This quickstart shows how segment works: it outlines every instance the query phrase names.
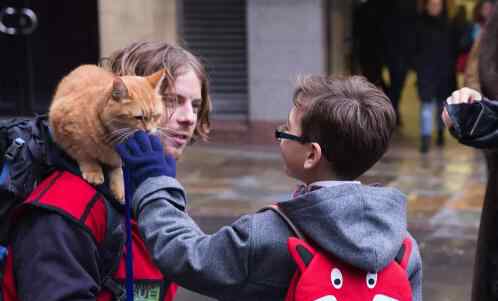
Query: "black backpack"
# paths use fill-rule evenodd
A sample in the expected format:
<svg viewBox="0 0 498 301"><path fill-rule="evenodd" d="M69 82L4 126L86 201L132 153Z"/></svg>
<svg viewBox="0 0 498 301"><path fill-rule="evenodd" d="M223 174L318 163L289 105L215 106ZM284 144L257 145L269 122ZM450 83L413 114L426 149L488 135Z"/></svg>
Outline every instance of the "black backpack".
<svg viewBox="0 0 498 301"><path fill-rule="evenodd" d="M48 119L46 115L41 115L33 118L17 118L0 120L0 245L6 245L8 241L8 235L11 222L9 217L11 210L23 201L35 187L37 183L47 176L54 168L48 156L48 147L51 142L48 124Z"/></svg>
<svg viewBox="0 0 498 301"><path fill-rule="evenodd" d="M40 115L33 118L17 118L0 120L0 251L5 252L3 246L8 245L8 237L13 223L10 217L12 210L26 199L36 186L40 182L56 169L64 169L76 173L80 173L69 157L57 162L55 158L65 155L52 141L49 128L47 115ZM110 230L115 229L121 224L123 215L121 211L110 205L108 219L108 228L104 242L106 247L101 250L103 261L103 281L102 286L107 288L113 295L113 300L124 300L126 295L124 290L112 277L117 268L124 243L124 235L118 239ZM102 184L99 190L109 196L106 188ZM0 279L1 281L3 263L0 259ZM2 291L0 283L0 301L2 300Z"/></svg>

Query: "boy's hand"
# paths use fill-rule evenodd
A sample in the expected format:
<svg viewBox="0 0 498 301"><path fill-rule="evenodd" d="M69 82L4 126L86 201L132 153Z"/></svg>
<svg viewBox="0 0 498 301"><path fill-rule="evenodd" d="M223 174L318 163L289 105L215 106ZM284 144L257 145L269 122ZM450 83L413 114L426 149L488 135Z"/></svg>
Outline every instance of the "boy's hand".
<svg viewBox="0 0 498 301"><path fill-rule="evenodd" d="M447 98L446 102L448 105L452 105L464 103L473 103L482 100L482 95L478 91L465 87L464 88L454 91L451 96ZM448 113L446 108L444 108L441 117L445 125L449 128L453 127L453 123Z"/></svg>
<svg viewBox="0 0 498 301"><path fill-rule="evenodd" d="M125 179L125 188L126 198L130 201L137 187L147 179L151 177L163 176L176 177L176 160L170 155L165 153L158 137L153 135L149 135L142 131L138 131L124 142L116 146L116 150L122 159Z"/></svg>

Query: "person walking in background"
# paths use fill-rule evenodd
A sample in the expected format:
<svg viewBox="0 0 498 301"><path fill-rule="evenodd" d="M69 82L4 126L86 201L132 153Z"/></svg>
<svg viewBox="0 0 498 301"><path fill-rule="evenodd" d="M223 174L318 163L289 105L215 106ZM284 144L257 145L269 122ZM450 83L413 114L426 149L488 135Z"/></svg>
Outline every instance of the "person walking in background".
<svg viewBox="0 0 498 301"><path fill-rule="evenodd" d="M384 64L384 42L382 36L382 32L383 20L386 9L386 4L389 3L385 0L370 0L358 4L355 9L353 30L354 44L354 56L357 60L358 65L356 65L357 72L363 75L371 82L382 89L386 92L387 86L382 75L382 68Z"/></svg>
<svg viewBox="0 0 498 301"><path fill-rule="evenodd" d="M416 30L417 10L417 0L383 0L385 12L383 26L382 36L384 47L384 53L385 63L389 73L390 82L387 90L387 94L392 103L397 115L397 125L402 126L402 118L399 110L401 93L409 70L412 66L415 47L415 41L410 35Z"/></svg>
<svg viewBox="0 0 498 301"><path fill-rule="evenodd" d="M446 96L451 92L451 77L454 76L454 49L453 49L451 28L448 21L446 5L443 0L425 0L422 13L418 20L415 39L416 41L415 68L417 73L417 85L419 96L421 100L420 119L420 133L421 137L420 146L420 150L423 154L428 152L431 144L433 128L433 121L436 117L437 131L437 146L444 146L444 126L440 118L441 113ZM435 115L435 109L439 113Z"/></svg>

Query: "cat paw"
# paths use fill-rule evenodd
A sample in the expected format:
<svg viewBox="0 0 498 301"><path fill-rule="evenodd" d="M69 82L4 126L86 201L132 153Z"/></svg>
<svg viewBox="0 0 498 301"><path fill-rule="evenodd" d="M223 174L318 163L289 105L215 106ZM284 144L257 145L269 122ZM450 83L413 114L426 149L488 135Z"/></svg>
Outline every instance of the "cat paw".
<svg viewBox="0 0 498 301"><path fill-rule="evenodd" d="M117 201L123 204L125 203L125 199L124 190L119 190L115 188L111 188L113 194Z"/></svg>
<svg viewBox="0 0 498 301"><path fill-rule="evenodd" d="M110 188L116 200L123 204L124 204L125 196L125 191L123 179L122 177L120 178L112 177L111 175L111 179Z"/></svg>
<svg viewBox="0 0 498 301"><path fill-rule="evenodd" d="M103 183L104 183L104 176L102 172L83 172L82 175L85 180L90 183L95 185L99 185Z"/></svg>

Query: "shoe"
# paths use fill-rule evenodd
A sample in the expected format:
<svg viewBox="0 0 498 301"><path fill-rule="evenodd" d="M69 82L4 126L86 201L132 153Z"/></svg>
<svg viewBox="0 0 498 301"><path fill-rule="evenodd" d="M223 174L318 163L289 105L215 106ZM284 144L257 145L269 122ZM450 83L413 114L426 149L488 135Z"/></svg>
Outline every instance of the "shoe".
<svg viewBox="0 0 498 301"><path fill-rule="evenodd" d="M420 152L423 153L427 153L429 151L431 139L431 136L423 136L421 137Z"/></svg>
<svg viewBox="0 0 498 301"><path fill-rule="evenodd" d="M443 147L445 144L445 139L444 130L438 130L436 144L438 145L436 146Z"/></svg>

